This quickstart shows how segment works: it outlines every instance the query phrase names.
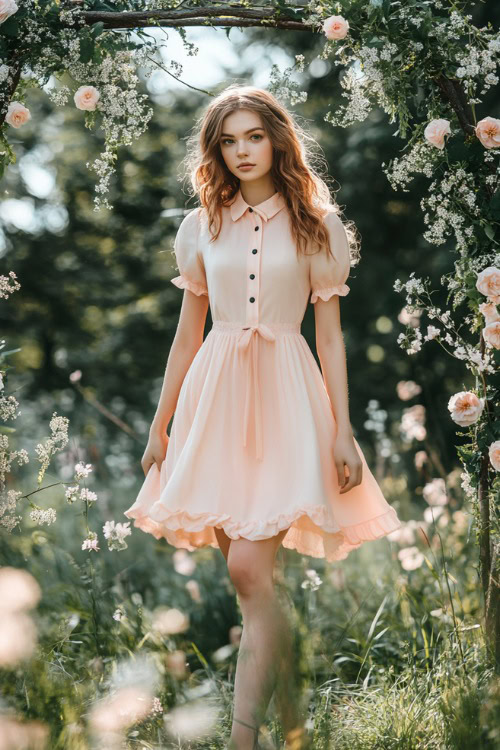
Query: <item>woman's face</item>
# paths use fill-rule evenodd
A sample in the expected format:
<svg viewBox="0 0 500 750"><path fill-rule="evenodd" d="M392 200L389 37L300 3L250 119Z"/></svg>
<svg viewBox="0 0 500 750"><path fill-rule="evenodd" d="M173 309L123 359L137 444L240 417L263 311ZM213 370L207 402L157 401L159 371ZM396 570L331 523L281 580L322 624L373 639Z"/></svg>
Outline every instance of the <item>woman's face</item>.
<svg viewBox="0 0 500 750"><path fill-rule="evenodd" d="M261 179L270 172L272 166L273 152L272 144L263 127L262 120L258 114L248 109L240 109L226 116L223 121L220 143L221 154L228 169L243 182L250 182ZM253 164L250 169L241 169L240 165L246 162Z"/></svg>

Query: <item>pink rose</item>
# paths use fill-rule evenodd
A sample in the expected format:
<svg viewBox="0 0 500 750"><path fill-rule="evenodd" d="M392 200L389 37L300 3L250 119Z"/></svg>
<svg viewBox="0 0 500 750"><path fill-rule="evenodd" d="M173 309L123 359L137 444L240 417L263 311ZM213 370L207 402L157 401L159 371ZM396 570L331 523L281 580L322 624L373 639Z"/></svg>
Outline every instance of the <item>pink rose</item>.
<svg viewBox="0 0 500 750"><path fill-rule="evenodd" d="M463 391L453 395L449 400L448 407L453 421L461 426L468 426L476 422L479 418L484 407L484 398L479 398L473 392Z"/></svg>
<svg viewBox="0 0 500 750"><path fill-rule="evenodd" d="M343 39L348 33L349 29L349 24L347 20L341 16L331 16L326 19L323 24L323 31L328 39L333 40Z"/></svg>
<svg viewBox="0 0 500 750"><path fill-rule="evenodd" d="M18 10L18 7L14 1L15 0L0 0L0 24L4 22L12 15Z"/></svg>
<svg viewBox="0 0 500 750"><path fill-rule="evenodd" d="M92 111L96 109L96 104L100 97L100 93L94 86L88 85L90 86L82 86L74 93L74 99L76 107L82 110Z"/></svg>
<svg viewBox="0 0 500 750"><path fill-rule="evenodd" d="M483 294L488 297L488 300L496 305L500 303L500 270L493 266L491 266L484 269L478 275L476 283L476 288Z"/></svg>
<svg viewBox="0 0 500 750"><path fill-rule="evenodd" d="M488 345L496 349L500 349L500 321L496 321L489 324L483 328L483 337L487 345Z"/></svg>
<svg viewBox="0 0 500 750"><path fill-rule="evenodd" d="M30 112L24 105L17 101L12 101L9 105L5 119L6 122L13 127L18 128L32 118Z"/></svg>
<svg viewBox="0 0 500 750"><path fill-rule="evenodd" d="M492 302L484 302L479 305L479 310L484 317L486 325L500 320L500 316L497 310L496 305Z"/></svg>
<svg viewBox="0 0 500 750"><path fill-rule="evenodd" d="M476 135L484 146L489 149L492 148L496 148L500 147L500 120L488 116L477 123L475 130Z"/></svg>
<svg viewBox="0 0 500 750"><path fill-rule="evenodd" d="M444 149L445 141L444 135L451 134L450 123L447 119L433 119L426 127L424 131L424 136L429 143L440 149Z"/></svg>
<svg viewBox="0 0 500 750"><path fill-rule="evenodd" d="M493 442L489 447L489 455L490 461L493 467L496 471L500 471L500 440Z"/></svg>

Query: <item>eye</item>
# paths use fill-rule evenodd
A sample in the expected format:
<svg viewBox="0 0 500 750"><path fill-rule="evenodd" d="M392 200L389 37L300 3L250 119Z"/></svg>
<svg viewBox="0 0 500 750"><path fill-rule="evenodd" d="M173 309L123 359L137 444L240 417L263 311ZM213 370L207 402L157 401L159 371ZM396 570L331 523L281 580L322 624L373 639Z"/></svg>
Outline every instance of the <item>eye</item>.
<svg viewBox="0 0 500 750"><path fill-rule="evenodd" d="M222 140L222 144L226 144L227 142L233 140L231 139L227 138Z"/></svg>
<svg viewBox="0 0 500 750"><path fill-rule="evenodd" d="M251 136L253 137L251 138L255 137L259 139L263 138L261 137L263 136L259 134L255 134Z"/></svg>

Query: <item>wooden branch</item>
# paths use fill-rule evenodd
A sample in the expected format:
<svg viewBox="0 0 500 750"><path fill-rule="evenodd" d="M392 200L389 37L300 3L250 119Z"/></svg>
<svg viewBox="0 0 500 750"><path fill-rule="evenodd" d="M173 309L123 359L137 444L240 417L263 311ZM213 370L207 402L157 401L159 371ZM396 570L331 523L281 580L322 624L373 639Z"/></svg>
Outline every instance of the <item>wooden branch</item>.
<svg viewBox="0 0 500 750"><path fill-rule="evenodd" d="M92 25L99 22L103 23L105 29L136 28L143 27L150 28L154 26L165 27L207 26L230 27L250 27L273 28L292 31L314 31L314 27L288 17L284 16L272 9L266 10L260 10L253 8L242 8L223 7L219 6L213 7L165 11L156 10L152 11L104 12L83 11L78 17L80 25ZM61 22L61 26L70 28L69 24Z"/></svg>
<svg viewBox="0 0 500 750"><path fill-rule="evenodd" d="M467 135L473 135L475 132L473 124L474 120L472 110L468 102L461 82L447 78L444 74L440 74L435 80L441 91L443 98L450 103L456 114L463 131Z"/></svg>

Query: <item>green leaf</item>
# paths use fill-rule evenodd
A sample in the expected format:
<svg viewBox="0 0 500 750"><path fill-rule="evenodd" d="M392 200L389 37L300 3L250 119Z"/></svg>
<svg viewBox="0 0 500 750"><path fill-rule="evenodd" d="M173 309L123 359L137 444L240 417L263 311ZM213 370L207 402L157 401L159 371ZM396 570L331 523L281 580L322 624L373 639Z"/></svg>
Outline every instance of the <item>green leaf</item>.
<svg viewBox="0 0 500 750"><path fill-rule="evenodd" d="M91 28L91 32L94 39L96 39L104 30L104 22L98 22L94 24L93 24Z"/></svg>
<svg viewBox="0 0 500 750"><path fill-rule="evenodd" d="M487 223L483 226L485 233L490 240L493 240L495 235L495 229L492 225Z"/></svg>
<svg viewBox="0 0 500 750"><path fill-rule="evenodd" d="M94 40L89 38L85 38L81 40L80 49L80 61L83 63L88 63L93 57L95 45Z"/></svg>

